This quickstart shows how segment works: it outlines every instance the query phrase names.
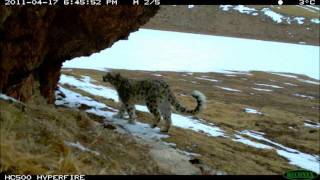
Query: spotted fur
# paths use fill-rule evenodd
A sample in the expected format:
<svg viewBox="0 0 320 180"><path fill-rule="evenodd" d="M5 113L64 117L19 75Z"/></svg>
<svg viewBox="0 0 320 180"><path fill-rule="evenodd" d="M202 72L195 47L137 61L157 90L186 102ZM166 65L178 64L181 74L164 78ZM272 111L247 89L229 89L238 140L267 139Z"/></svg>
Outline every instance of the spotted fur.
<svg viewBox="0 0 320 180"><path fill-rule="evenodd" d="M135 104L145 104L150 112L155 116L154 120L151 127L156 127L160 121L162 117L165 121L165 125L161 129L162 132L167 132L171 125L171 106L173 106L175 110L183 114L195 115L200 112L205 107L206 101L206 97L202 93L198 91L193 91L192 96L197 100L197 105L194 109L190 110L181 105L174 95L169 86L164 80L148 79L138 80L126 78L122 76L118 73L108 73L103 76L103 82L109 82L117 90L121 103L121 107L118 114L115 116L122 118L125 112L127 112L129 116L129 123L135 123L136 116L135 113Z"/></svg>

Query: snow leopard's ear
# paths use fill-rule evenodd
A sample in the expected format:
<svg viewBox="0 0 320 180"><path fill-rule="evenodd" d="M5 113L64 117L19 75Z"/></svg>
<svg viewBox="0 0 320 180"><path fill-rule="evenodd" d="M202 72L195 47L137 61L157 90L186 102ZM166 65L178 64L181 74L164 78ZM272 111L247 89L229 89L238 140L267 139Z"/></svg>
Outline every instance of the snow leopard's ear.
<svg viewBox="0 0 320 180"><path fill-rule="evenodd" d="M119 80L121 77L120 73L115 73L115 77L114 75L115 79Z"/></svg>

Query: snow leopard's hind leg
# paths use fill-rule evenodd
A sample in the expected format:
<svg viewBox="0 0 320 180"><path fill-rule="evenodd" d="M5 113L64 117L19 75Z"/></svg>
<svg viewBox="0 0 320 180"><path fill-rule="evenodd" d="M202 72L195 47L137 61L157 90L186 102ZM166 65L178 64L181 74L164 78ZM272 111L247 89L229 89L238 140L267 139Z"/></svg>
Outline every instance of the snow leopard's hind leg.
<svg viewBox="0 0 320 180"><path fill-rule="evenodd" d="M151 113L153 114L154 118L152 123L151 126L150 124L151 128L155 128L160 121L161 119L161 117L158 106L155 101L149 100L147 100L146 105L150 112Z"/></svg>

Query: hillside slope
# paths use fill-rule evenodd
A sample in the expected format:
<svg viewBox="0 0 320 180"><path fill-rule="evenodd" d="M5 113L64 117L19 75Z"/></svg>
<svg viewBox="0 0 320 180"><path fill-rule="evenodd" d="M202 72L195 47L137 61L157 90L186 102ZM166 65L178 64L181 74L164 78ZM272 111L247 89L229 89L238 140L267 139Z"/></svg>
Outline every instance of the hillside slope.
<svg viewBox="0 0 320 180"><path fill-rule="evenodd" d="M95 121L84 112L73 109L51 106L44 104L33 103L26 104L25 111L11 103L0 99L0 118L1 126L0 131L1 135L0 146L1 153L0 160L0 172L8 174L111 174L151 174L168 173L157 166L150 156L148 146L140 144L126 135L114 132L112 126L105 128L99 123Z"/></svg>
<svg viewBox="0 0 320 180"><path fill-rule="evenodd" d="M296 6L292 5L280 6L229 6L207 5L196 5L192 7L185 5L172 6L167 5L161 7L159 11L143 28L147 28L172 31L185 32L204 34L254 39L294 43L300 43L312 45L319 45L319 6Z"/></svg>
<svg viewBox="0 0 320 180"><path fill-rule="evenodd" d="M101 77L105 72L93 70L69 69L64 69L56 93L57 98L55 107L42 104L37 101L28 103L24 109L19 103L8 103L4 98L0 98L1 113L1 162L0 171L7 173L51 173L108 174L282 174L288 170L303 168L317 171L319 162L319 132L320 124L318 119L319 113L319 95L318 88L319 82L300 75L288 74L274 74L263 72L190 73L160 72L117 70L125 76L136 78L146 78L164 79L171 85L174 92L180 101L189 108L194 107L195 101L188 94L195 89L202 91L208 97L208 108L196 118L173 113L173 125L168 134L159 133L159 128L152 129L149 125L152 117L143 106L137 106L138 123L134 125L128 124L126 120L111 118L119 109L117 94L107 83L103 83Z"/></svg>

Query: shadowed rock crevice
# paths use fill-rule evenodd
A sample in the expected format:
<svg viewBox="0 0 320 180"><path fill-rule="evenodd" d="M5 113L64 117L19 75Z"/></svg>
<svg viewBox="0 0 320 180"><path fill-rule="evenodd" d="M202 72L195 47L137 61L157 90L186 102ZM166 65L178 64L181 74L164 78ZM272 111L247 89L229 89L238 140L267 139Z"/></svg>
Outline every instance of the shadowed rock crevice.
<svg viewBox="0 0 320 180"><path fill-rule="evenodd" d="M55 98L54 93L60 74L60 70L63 62L79 56L88 56L94 53L112 46L117 41L121 39L127 39L130 33L137 30L141 26L157 13L158 7L154 6L147 7L143 6L115 6L93 7L36 7L0 7L0 91L6 94L22 101L26 101L30 100L35 91L39 91L34 85L36 81L40 83L40 93L45 97L49 103L53 103Z"/></svg>

